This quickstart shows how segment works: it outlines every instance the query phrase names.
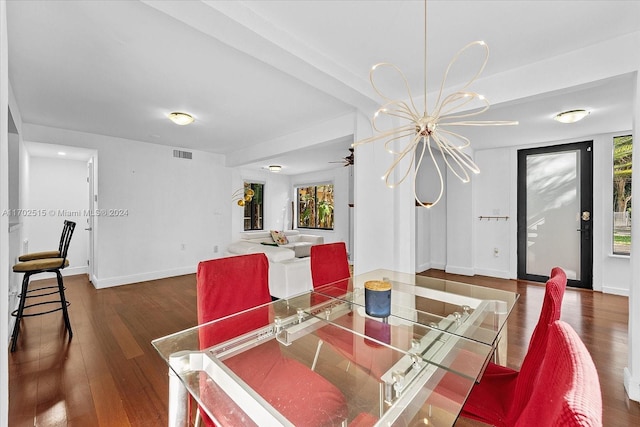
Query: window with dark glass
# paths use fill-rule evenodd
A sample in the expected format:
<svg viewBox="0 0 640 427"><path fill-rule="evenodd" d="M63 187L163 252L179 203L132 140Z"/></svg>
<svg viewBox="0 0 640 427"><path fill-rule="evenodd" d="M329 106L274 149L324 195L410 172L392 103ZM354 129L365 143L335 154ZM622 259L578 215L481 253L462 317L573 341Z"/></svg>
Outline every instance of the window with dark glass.
<svg viewBox="0 0 640 427"><path fill-rule="evenodd" d="M322 184L297 188L298 218L298 228L304 228L325 229L332 230L334 227L334 188L333 184Z"/></svg>
<svg viewBox="0 0 640 427"><path fill-rule="evenodd" d="M632 167L632 135L614 137L613 142L613 240L613 254L629 255L631 244L631 189Z"/></svg>
<svg viewBox="0 0 640 427"><path fill-rule="evenodd" d="M263 230L263 224L264 220L263 215L264 184L260 183L245 183L244 225L244 231Z"/></svg>

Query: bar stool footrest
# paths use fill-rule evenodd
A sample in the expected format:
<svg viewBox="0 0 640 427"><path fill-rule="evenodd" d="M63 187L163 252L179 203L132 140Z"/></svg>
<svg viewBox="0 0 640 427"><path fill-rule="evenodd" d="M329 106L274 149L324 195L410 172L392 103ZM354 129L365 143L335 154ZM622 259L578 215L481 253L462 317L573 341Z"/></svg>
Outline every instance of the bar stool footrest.
<svg viewBox="0 0 640 427"><path fill-rule="evenodd" d="M21 317L30 317L42 315L51 313L59 311L63 309L62 305L62 301L58 300L48 301L27 305L24 306L23 311ZM57 308L46 311L34 313L29 313L25 314L24 311L30 308L42 305L46 305L47 304L57 304L58 306ZM18 309L11 312L11 316L18 317ZM70 302L66 300L66 307L70 307Z"/></svg>
<svg viewBox="0 0 640 427"><path fill-rule="evenodd" d="M51 286L41 287L39 288L31 289L26 292L26 294L25 298L34 298L47 296L57 294L59 294L59 289L57 285L53 285ZM45 290L49 290L47 289L52 289L52 291L45 293L38 294L32 295L28 295L31 293ZM18 298L22 298L24 294L20 294L19 293ZM63 290L66 290L66 287L63 287Z"/></svg>

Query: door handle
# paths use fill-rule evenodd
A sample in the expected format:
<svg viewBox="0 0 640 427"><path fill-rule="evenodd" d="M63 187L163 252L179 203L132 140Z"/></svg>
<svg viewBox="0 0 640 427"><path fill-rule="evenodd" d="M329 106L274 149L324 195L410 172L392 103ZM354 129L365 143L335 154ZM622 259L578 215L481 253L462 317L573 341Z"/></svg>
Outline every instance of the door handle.
<svg viewBox="0 0 640 427"><path fill-rule="evenodd" d="M92 231L92 227L90 227L88 228L83 229L87 231Z"/></svg>

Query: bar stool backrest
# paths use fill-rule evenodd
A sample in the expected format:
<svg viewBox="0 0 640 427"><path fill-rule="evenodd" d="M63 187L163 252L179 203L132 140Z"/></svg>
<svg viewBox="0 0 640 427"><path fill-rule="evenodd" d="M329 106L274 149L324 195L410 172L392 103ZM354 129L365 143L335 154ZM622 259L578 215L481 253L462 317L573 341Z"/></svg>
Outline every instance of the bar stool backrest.
<svg viewBox="0 0 640 427"><path fill-rule="evenodd" d="M64 268L70 243L76 224L75 222L66 220L65 219L63 231L61 237L59 249L60 253L60 257L62 260L61 268Z"/></svg>

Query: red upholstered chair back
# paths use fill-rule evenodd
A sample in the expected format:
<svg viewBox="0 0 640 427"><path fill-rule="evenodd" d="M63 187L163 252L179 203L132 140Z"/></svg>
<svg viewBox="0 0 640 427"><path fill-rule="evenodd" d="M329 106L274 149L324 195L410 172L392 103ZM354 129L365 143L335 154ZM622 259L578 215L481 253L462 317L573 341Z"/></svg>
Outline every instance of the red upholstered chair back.
<svg viewBox="0 0 640 427"><path fill-rule="evenodd" d="M571 326L562 321L556 321L550 326L549 331L546 355L529 401L515 423L516 426L527 426L540 425L569 427L574 426L602 426L602 397L597 370L587 349Z"/></svg>
<svg viewBox="0 0 640 427"><path fill-rule="evenodd" d="M310 256L311 272L313 285L314 289L324 285L346 279L350 278L350 272L345 242L336 242L327 244L315 245L311 247ZM345 280L344 284L345 290L348 282Z"/></svg>
<svg viewBox="0 0 640 427"><path fill-rule="evenodd" d="M268 285L268 261L265 255L261 253L228 257L199 262L197 273L197 310L198 324L202 324L267 303L271 301ZM199 343L201 350L225 341L233 337L266 324L269 322L268 307L265 307L264 311L257 316L230 324L216 325L199 331ZM209 427L215 427L215 425L203 410L201 413L204 424ZM202 390L208 390L206 382L202 384Z"/></svg>
<svg viewBox="0 0 640 427"><path fill-rule="evenodd" d="M542 306L540 316L532 335L527 352L518 375L511 407L509 411L511 418L522 411L528 400L537 377L547 348L548 331L551 324L560 319L562 302L566 287L567 280L565 272L560 267L554 267L551 272L550 277L546 284L545 292Z"/></svg>
<svg viewBox="0 0 640 427"><path fill-rule="evenodd" d="M334 385L299 362L282 355L279 344L274 338L264 342L259 346L229 358L224 361L234 372L241 372L244 380L271 404L278 407L282 414L294 424L314 426L337 425L349 415L344 395ZM201 324L252 308L257 307L255 311L240 314L230 322L215 323L199 330L200 348L205 348L228 340L241 334L269 324L271 311L268 283L268 259L261 253L229 257L201 262L198 267L197 278L197 297L198 323ZM226 420L234 420L239 417L223 398L212 410L223 425L240 425L238 421L225 423ZM200 382L201 395L215 396L219 389L212 386L213 382L202 378ZM205 426L211 427L216 426L205 412L200 411ZM311 400L318 401L311 409L304 405ZM291 387L291 377L297 380L296 387ZM256 364L256 351L259 356L260 364Z"/></svg>
<svg viewBox="0 0 640 427"><path fill-rule="evenodd" d="M198 323L201 324L267 303L271 301L268 284L268 259L263 253L235 256L199 262L197 273L197 305Z"/></svg>

